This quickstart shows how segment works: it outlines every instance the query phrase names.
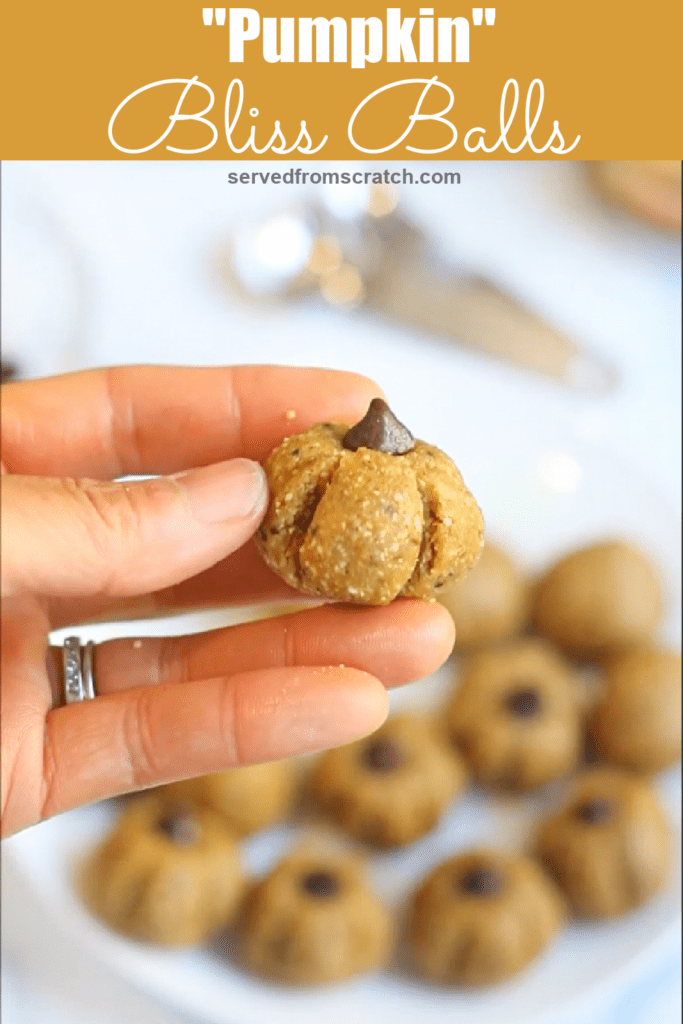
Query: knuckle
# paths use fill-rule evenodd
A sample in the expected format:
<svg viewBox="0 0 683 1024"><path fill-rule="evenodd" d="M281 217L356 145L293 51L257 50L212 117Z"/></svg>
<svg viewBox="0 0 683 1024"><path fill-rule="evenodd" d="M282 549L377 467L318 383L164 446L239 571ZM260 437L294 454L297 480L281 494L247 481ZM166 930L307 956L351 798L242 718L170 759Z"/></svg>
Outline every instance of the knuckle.
<svg viewBox="0 0 683 1024"><path fill-rule="evenodd" d="M159 637L150 655L151 663L149 671L150 681L155 684L161 683L176 682L184 683L190 681L189 653L185 638L167 637Z"/></svg>
<svg viewBox="0 0 683 1024"><path fill-rule="evenodd" d="M127 767L130 780L130 787L134 789L146 787L158 780L158 767L156 762L153 725L151 719L151 705L147 693L143 690L129 698L122 724L122 740L128 761Z"/></svg>
<svg viewBox="0 0 683 1024"><path fill-rule="evenodd" d="M129 386L129 375L125 368L115 366L105 369L103 378L109 423L108 435L115 459L121 472L126 466L129 473L140 472L143 461L142 451L144 447L134 401Z"/></svg>
<svg viewBox="0 0 683 1024"><path fill-rule="evenodd" d="M298 644L296 632L296 628L291 624L284 622L282 626L282 635L281 639L282 645L282 654L284 667L295 667L298 663Z"/></svg>
<svg viewBox="0 0 683 1024"><path fill-rule="evenodd" d="M107 593L116 588L118 580L130 562L131 555L144 531L145 518L148 513L147 492L138 486L85 479L64 479L61 485L69 496L76 511L86 538L85 551L90 550L92 559L101 573L103 566L109 566L108 574L101 581L101 592Z"/></svg>
<svg viewBox="0 0 683 1024"><path fill-rule="evenodd" d="M246 745L244 735L245 722L248 717L241 700L242 694L232 678L227 678L222 681L218 697L218 719L221 744L222 749L225 753L226 764L233 767L237 767L246 763Z"/></svg>
<svg viewBox="0 0 683 1024"><path fill-rule="evenodd" d="M93 532L96 537L105 539L108 544L112 538L124 538L139 531L141 518L141 510L136 488L119 483L105 483L85 479L85 480L66 482L71 484Z"/></svg>
<svg viewBox="0 0 683 1024"><path fill-rule="evenodd" d="M58 769L55 747L54 734L48 718L44 735L43 750L42 795L39 819L44 819L50 816L56 803L55 796L57 787Z"/></svg>
<svg viewBox="0 0 683 1024"><path fill-rule="evenodd" d="M4 836L50 815L57 804L60 787L60 776L50 716L45 717L43 708L28 704L23 706L19 713L12 713L12 724L3 735L3 747L1 763L1 832ZM3 685L8 681L3 676Z"/></svg>

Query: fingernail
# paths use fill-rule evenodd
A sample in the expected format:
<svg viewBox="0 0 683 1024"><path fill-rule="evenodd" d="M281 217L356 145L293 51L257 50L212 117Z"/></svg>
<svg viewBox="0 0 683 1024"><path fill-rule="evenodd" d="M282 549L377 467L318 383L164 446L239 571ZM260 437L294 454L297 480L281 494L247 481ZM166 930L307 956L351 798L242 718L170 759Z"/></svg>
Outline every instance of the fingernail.
<svg viewBox="0 0 683 1024"><path fill-rule="evenodd" d="M236 459L176 474L171 478L182 490L194 517L204 523L213 524L236 518L254 515L262 511L266 504L268 491L265 473L259 463L246 459Z"/></svg>

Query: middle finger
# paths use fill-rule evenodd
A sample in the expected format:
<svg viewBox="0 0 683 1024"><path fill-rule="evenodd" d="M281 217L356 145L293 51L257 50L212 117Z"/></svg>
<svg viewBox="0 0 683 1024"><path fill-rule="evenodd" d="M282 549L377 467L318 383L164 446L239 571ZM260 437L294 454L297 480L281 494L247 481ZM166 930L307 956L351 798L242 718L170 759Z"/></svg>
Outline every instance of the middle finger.
<svg viewBox="0 0 683 1024"><path fill-rule="evenodd" d="M45 602L50 626L52 630L89 622L155 617L228 605L247 605L278 602L306 603L312 599L290 587L270 570L257 552L254 542L250 540L240 549L208 569L175 585L150 594L126 599L100 598L74 599L49 599Z"/></svg>

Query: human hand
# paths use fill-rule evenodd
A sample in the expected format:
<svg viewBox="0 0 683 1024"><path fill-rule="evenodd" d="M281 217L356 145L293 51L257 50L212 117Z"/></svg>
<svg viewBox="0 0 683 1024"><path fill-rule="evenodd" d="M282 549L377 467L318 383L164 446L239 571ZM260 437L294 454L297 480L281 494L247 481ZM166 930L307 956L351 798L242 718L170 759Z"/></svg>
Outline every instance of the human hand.
<svg viewBox="0 0 683 1024"><path fill-rule="evenodd" d="M430 674L449 655L454 638L451 618L440 605L406 600L379 609L328 605L184 638L115 639L96 646L97 699L61 707L61 649L48 648L49 630L98 618L144 617L216 604L301 599L265 567L250 540L265 512L268 490L258 464L285 434L324 420L358 421L379 389L365 378L341 372L270 367L190 368L140 366L92 371L2 386L2 835L6 835L56 813L106 797L183 778L344 744L375 730L388 714L386 688ZM117 476L159 474L154 479L116 482Z"/></svg>

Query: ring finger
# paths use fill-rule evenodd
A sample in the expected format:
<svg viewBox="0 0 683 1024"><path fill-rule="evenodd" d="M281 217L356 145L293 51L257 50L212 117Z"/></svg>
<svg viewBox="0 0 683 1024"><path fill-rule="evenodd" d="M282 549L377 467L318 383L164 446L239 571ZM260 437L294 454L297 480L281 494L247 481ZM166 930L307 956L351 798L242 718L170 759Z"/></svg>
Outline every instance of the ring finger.
<svg viewBox="0 0 683 1024"><path fill-rule="evenodd" d="M406 599L385 607L323 606L277 617L187 636L115 639L98 644L95 657L95 674L98 695L158 684L189 682L261 669L292 667L340 665L361 670L379 678L387 688L403 684L433 672L449 655L453 642L452 620L440 605ZM55 690L61 671L61 648L50 648Z"/></svg>

